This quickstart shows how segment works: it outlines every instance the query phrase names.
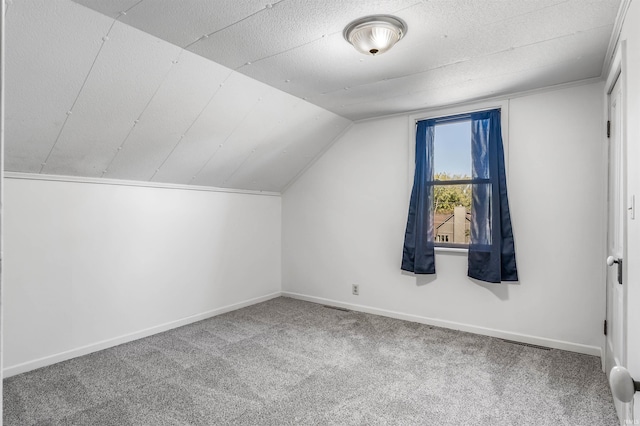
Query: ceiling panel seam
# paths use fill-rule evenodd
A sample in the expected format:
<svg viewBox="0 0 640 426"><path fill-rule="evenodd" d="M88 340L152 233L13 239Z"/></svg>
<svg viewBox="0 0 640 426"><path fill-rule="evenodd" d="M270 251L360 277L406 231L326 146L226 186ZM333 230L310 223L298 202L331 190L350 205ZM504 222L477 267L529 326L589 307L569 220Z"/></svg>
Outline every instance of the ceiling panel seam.
<svg viewBox="0 0 640 426"><path fill-rule="evenodd" d="M233 176L246 164L257 150L260 143L254 145L254 146L249 154L245 158L238 166L238 167L225 178L222 183L224 184L234 177ZM281 125L283 121L278 120L267 130L261 133L263 135L268 135ZM297 109L300 104L304 102L302 99L300 102L296 102L287 112L284 116L288 116L289 112ZM287 150L283 150L283 154L287 153Z"/></svg>
<svg viewBox="0 0 640 426"><path fill-rule="evenodd" d="M532 47L540 44L575 36L575 35L600 30L611 26L611 24L591 28L587 30L577 31L559 36L545 39L500 50L477 56L473 56L465 59L444 64L411 73L390 77L375 81L351 86L347 89L356 89L378 84L382 82L389 82L419 75L461 64L474 60L486 58L523 48ZM321 93L322 97L330 94L345 91L344 87L338 88ZM448 87L446 86L435 86L438 87ZM356 104L347 104L351 106Z"/></svg>
<svg viewBox="0 0 640 426"><path fill-rule="evenodd" d="M299 48L304 47L324 39L327 37L335 35L341 32L335 32L328 35L324 34L320 37L304 43L292 47L275 53L267 56L252 60L241 65L234 70L239 70L247 66L249 66L258 62L272 58L288 52L290 52Z"/></svg>
<svg viewBox="0 0 640 426"><path fill-rule="evenodd" d="M82 93L98 59L106 43L109 39L109 36L117 21L116 17L113 21L106 35L102 37L102 42L85 77L79 90L70 108L67 110L65 119L62 124L60 129L43 163L41 163L41 167L39 173L43 173L44 170L63 132L77 102Z"/></svg>
<svg viewBox="0 0 640 426"><path fill-rule="evenodd" d="M243 117L234 128L227 136L222 143L220 143L214 152L209 158L202 166L192 177L189 182L190 183L194 181L198 176L206 167L216 156L219 151L241 126L254 110L257 105L263 100L260 96L251 108L248 109L246 113Z"/></svg>
<svg viewBox="0 0 640 426"><path fill-rule="evenodd" d="M391 14L396 15L394 14L399 14L399 13L417 6L424 4L425 0L421 1L417 1L419 2L413 4L397 10L392 12Z"/></svg>
<svg viewBox="0 0 640 426"><path fill-rule="evenodd" d="M178 64L181 56L185 49L181 49L176 58L171 61L171 67L167 71L156 88L154 92L138 116L134 121L129 131L119 146L106 167L103 171L101 177L103 177L108 173L109 169L118 156L121 152L124 146L135 129L150 105L158 93L160 89L164 84L174 68L176 64Z"/></svg>
<svg viewBox="0 0 640 426"><path fill-rule="evenodd" d="M222 183L223 185L227 183L229 179L231 179L244 165L255 153L257 148L254 146L250 152L235 169L235 170L230 173L227 177L223 179Z"/></svg>
<svg viewBox="0 0 640 426"><path fill-rule="evenodd" d="M536 13L548 9L555 8L565 3L569 3L573 0L560 1L560 2L537 8L530 10L526 12L510 16L483 24L484 25L493 25L505 22L512 20Z"/></svg>
<svg viewBox="0 0 640 426"><path fill-rule="evenodd" d="M219 85L204 106L184 132L181 135L178 140L170 151L157 168L149 179L149 181L152 181L156 175L163 167L180 144L186 137L186 136L191 129L200 118L219 92L229 78L230 78L234 71L231 70L229 73Z"/></svg>
<svg viewBox="0 0 640 426"><path fill-rule="evenodd" d="M134 8L141 4L144 0L139 0L138 2L134 4L130 7L124 11L119 13L121 14L119 15L125 15Z"/></svg>
<svg viewBox="0 0 640 426"><path fill-rule="evenodd" d="M203 35L194 41L184 46L184 49L187 49L193 45L214 35L246 20L266 10L268 10L281 3L286 0L281 0L274 3L270 3L266 4L263 8L246 16L241 19L230 24L224 27Z"/></svg>

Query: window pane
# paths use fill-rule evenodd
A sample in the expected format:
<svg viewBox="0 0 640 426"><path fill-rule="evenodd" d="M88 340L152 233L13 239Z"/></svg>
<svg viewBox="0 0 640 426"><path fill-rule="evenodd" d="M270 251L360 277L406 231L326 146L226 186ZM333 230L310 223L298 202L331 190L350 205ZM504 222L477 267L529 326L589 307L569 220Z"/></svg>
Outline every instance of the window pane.
<svg viewBox="0 0 640 426"><path fill-rule="evenodd" d="M471 214L472 184L463 184L459 185L434 185L434 240L436 244L469 244L471 219Z"/></svg>
<svg viewBox="0 0 640 426"><path fill-rule="evenodd" d="M435 125L434 146L434 167L435 179L440 180L446 180L466 178L470 178L472 172L471 149L471 120L448 123Z"/></svg>

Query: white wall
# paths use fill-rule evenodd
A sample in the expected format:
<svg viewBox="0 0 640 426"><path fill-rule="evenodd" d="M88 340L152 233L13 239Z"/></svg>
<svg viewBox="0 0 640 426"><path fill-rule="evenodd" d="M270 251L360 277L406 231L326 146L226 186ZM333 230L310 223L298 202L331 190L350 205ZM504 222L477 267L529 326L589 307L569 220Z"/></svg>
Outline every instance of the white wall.
<svg viewBox="0 0 640 426"><path fill-rule="evenodd" d="M226 307L279 293L281 281L281 198L276 196L64 182L6 179L4 241L5 245L4 274L4 367L8 374L14 374L170 327L217 312L224 311Z"/></svg>
<svg viewBox="0 0 640 426"><path fill-rule="evenodd" d="M363 310L599 355L603 343L602 324L604 317L604 188L605 164L603 156L603 83L596 83L511 99L509 110L509 191L520 279L518 284L482 284L466 277L466 254L438 253L436 257L437 277L417 276L401 273L400 266L410 187L409 116L399 116L358 123L343 137L283 195L283 291L315 301L326 301ZM351 283L360 284L360 296L351 295Z"/></svg>

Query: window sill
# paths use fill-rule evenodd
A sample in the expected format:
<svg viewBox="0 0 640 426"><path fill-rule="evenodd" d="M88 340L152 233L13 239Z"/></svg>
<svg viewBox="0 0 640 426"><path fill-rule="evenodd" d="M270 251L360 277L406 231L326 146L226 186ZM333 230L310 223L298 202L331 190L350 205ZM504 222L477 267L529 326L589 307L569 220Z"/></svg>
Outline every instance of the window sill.
<svg viewBox="0 0 640 426"><path fill-rule="evenodd" d="M463 248L443 247L436 247L434 248L436 253L454 253L467 254L468 252L468 248Z"/></svg>

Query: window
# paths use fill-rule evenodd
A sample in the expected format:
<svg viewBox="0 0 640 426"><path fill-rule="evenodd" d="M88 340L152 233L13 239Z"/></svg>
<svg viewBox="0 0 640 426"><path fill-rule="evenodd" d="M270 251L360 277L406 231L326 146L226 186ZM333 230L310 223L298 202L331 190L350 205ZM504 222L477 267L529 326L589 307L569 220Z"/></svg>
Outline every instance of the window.
<svg viewBox="0 0 640 426"><path fill-rule="evenodd" d="M434 239L436 247L457 247L464 248L468 247L470 236L472 196L471 123L470 116L445 117L435 125L433 153L426 153L432 156L434 165L433 190Z"/></svg>
<svg viewBox="0 0 640 426"><path fill-rule="evenodd" d="M401 269L418 274L436 274L434 247L464 247L468 249L468 276L474 279L495 283L518 280L513 237L507 193L505 163L501 124L502 109L497 108L468 113L415 120L415 170L407 220Z"/></svg>

